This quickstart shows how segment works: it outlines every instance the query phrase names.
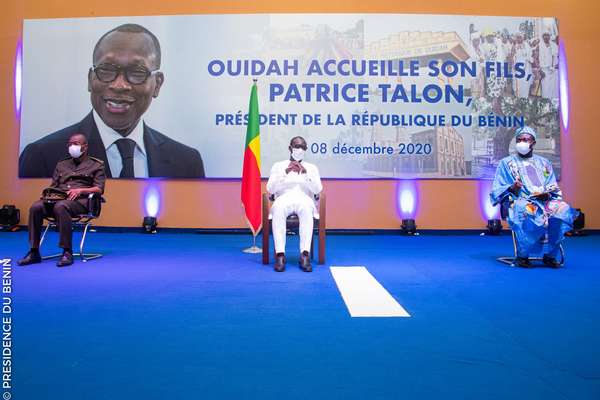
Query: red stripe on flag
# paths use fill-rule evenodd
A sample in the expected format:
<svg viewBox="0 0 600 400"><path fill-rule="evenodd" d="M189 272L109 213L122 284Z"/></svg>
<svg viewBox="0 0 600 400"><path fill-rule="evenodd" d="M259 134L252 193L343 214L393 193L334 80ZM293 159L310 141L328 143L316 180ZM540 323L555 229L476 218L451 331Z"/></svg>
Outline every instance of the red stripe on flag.
<svg viewBox="0 0 600 400"><path fill-rule="evenodd" d="M261 228L262 220L261 189L261 179L257 159L249 146L244 151L243 174L241 196L242 203L244 206L246 217L255 236Z"/></svg>

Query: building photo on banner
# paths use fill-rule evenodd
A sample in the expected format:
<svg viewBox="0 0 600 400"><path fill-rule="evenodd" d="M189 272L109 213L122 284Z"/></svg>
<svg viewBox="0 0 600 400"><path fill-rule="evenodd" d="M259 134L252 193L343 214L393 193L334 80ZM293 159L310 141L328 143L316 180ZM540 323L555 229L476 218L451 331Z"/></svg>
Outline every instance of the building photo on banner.
<svg viewBox="0 0 600 400"><path fill-rule="evenodd" d="M307 155L318 164L322 178L491 179L500 160L515 150L514 130L531 125L537 132L536 152L550 160L556 175L561 177L558 63L558 26L555 18L372 14L254 14L48 19L24 19L23 34L23 78L19 168L19 177L50 177L57 162L67 156L64 144L73 133L83 133L89 139L89 154L106 162L108 178L241 178L250 88L256 78L260 116L262 177L267 177L272 164L285 157L290 138L299 135L307 140ZM125 59L114 56L122 49Z"/></svg>

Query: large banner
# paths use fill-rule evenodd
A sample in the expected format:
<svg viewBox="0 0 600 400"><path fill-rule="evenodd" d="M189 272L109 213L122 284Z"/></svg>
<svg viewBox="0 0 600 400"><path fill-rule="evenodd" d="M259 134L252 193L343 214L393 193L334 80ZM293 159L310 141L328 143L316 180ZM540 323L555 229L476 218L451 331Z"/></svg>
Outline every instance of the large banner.
<svg viewBox="0 0 600 400"><path fill-rule="evenodd" d="M21 177L51 176L57 161L66 156L69 135L80 132L88 137L90 155L105 160L110 177L237 178L241 176L249 97L253 79L257 80L260 115L262 174L266 178L274 162L289 158L289 140L302 135L308 143L307 160L317 164L324 178L492 178L497 162L514 150L514 130L526 124L537 130L536 152L550 159L560 174L560 132L558 112L558 30L555 18L369 14L259 14L255 15L209 15L25 20L23 38L23 83L19 171Z"/></svg>

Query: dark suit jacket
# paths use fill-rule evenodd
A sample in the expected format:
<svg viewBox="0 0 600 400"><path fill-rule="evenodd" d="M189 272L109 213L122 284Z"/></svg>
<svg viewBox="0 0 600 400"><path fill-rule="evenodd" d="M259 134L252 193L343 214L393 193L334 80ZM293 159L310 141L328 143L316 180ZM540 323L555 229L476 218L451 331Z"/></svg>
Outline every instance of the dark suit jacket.
<svg viewBox="0 0 600 400"><path fill-rule="evenodd" d="M80 133L86 136L88 140L88 155L103 160L106 166L106 176L112 178L104 146L91 112L80 122L50 134L26 146L19 159L19 177L51 177L58 162L68 156L67 149L67 141L74 133ZM198 151L174 140L149 127L144 124L144 143L147 155L149 177L187 178L204 178L205 174L202 159Z"/></svg>

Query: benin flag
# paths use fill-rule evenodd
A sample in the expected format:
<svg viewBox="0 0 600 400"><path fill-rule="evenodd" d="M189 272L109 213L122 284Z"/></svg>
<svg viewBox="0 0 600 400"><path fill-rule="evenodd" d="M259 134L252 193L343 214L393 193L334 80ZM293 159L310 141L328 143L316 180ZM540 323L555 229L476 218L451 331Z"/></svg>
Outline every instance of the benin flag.
<svg viewBox="0 0 600 400"><path fill-rule="evenodd" d="M249 109L248 122L246 136L243 166L242 179L241 200L244 208L247 221L254 236L260 231L262 223L261 188L260 155L259 113L258 108L257 87L254 83L251 90Z"/></svg>

